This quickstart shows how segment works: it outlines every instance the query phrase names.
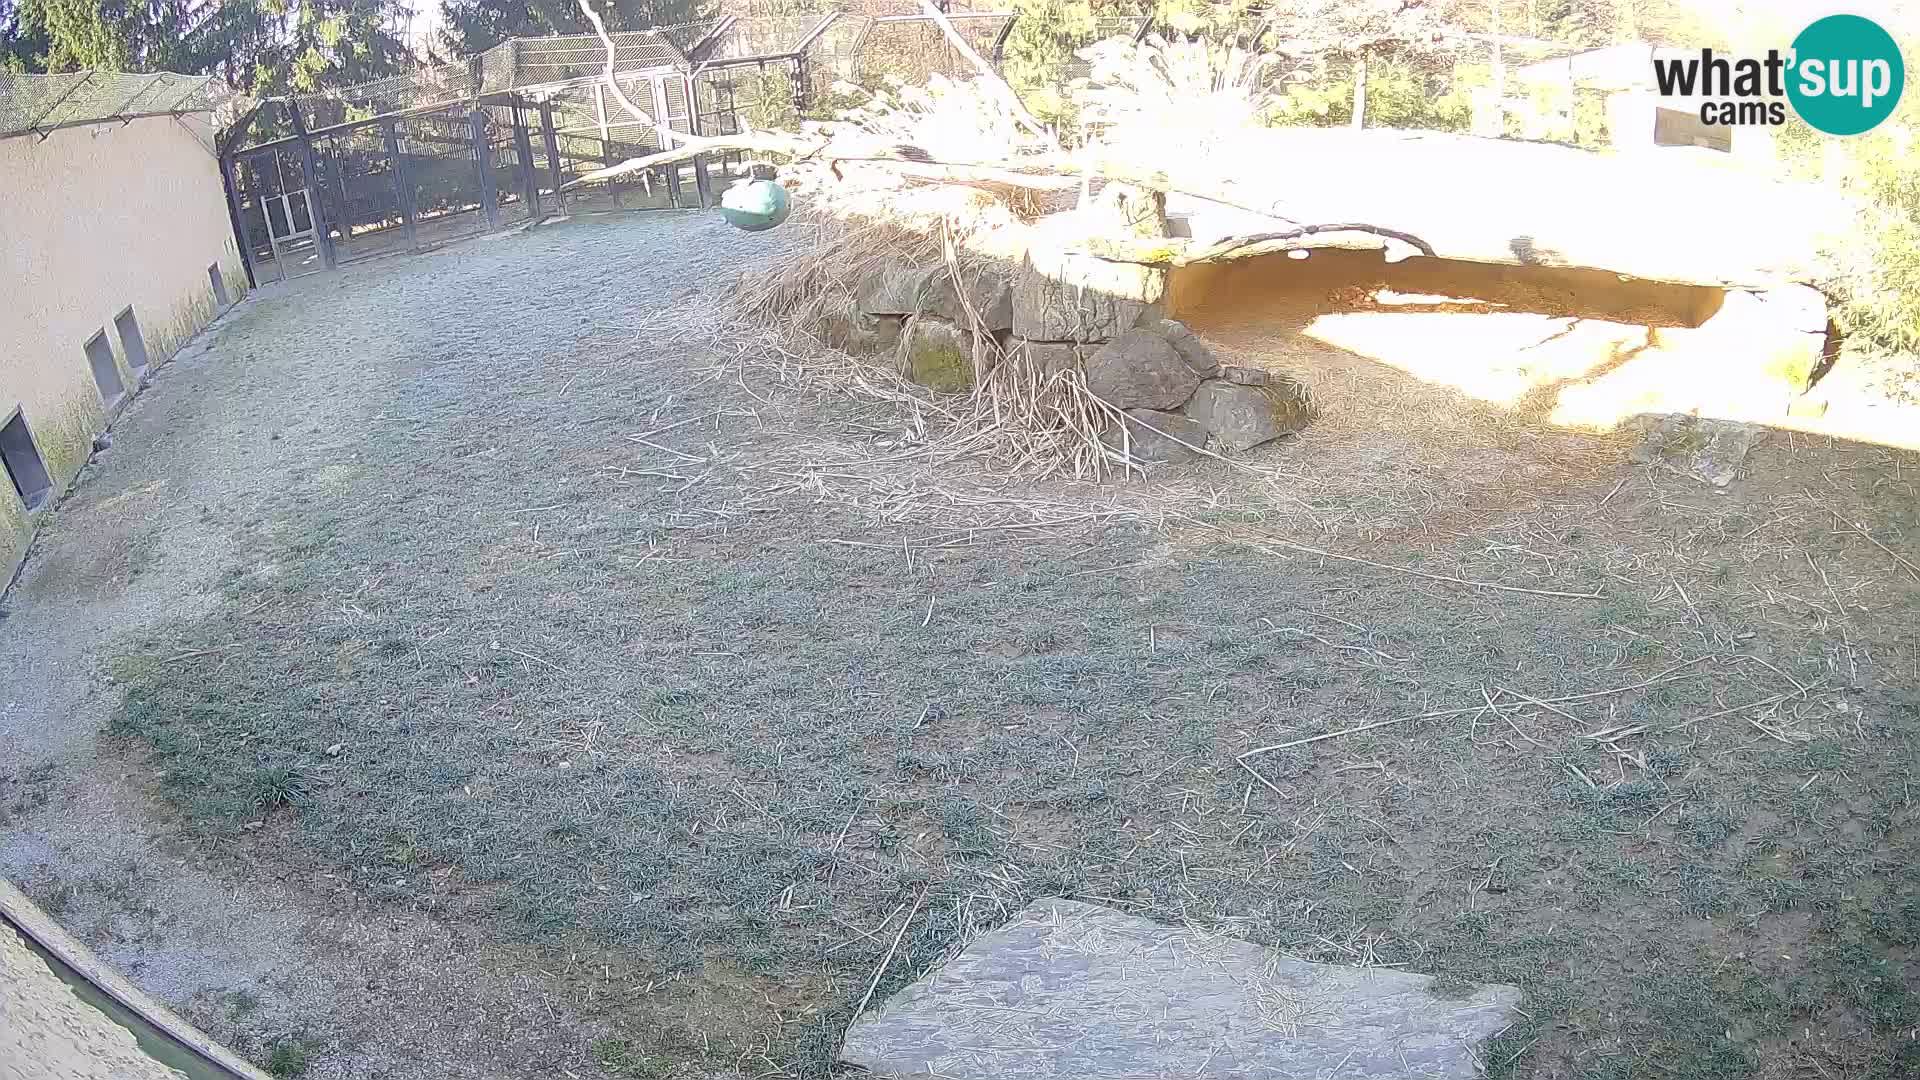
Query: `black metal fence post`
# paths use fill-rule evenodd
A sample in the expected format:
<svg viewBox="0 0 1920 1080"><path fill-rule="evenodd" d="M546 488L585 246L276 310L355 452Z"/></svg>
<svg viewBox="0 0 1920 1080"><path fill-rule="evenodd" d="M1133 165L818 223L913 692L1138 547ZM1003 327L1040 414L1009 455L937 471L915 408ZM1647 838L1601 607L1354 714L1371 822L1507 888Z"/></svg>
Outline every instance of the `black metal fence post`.
<svg viewBox="0 0 1920 1080"><path fill-rule="evenodd" d="M565 213L565 202L562 192L564 172L559 150L553 109L550 101L544 101L538 105L543 132L543 139L548 161L551 188L554 193L555 213Z"/></svg>
<svg viewBox="0 0 1920 1080"><path fill-rule="evenodd" d="M395 190L396 204L402 216L409 250L418 251L419 247L416 223L415 192L408 163L400 148L395 120L386 120L382 125L385 149L389 159Z"/></svg>
<svg viewBox="0 0 1920 1080"><path fill-rule="evenodd" d="M516 103L512 108L514 141L518 160L518 171L521 190L527 206L530 220L540 217L540 202L539 189L530 140L526 124L526 110Z"/></svg>
<svg viewBox="0 0 1920 1080"><path fill-rule="evenodd" d="M247 277L249 289L257 289L259 285L250 242L245 229L241 209L237 169L237 155L229 148L221 155L220 162L223 185L229 213L229 218Z"/></svg>
<svg viewBox="0 0 1920 1080"><path fill-rule="evenodd" d="M479 190L482 213L488 230L499 226L499 214L492 157L486 131L487 115L483 110L476 109L469 116L470 134L474 162L478 172Z"/></svg>
<svg viewBox="0 0 1920 1080"><path fill-rule="evenodd" d="M337 258L327 214L324 188L316 189L319 179L314 148L298 106L292 99L288 99L286 107L301 156L304 182L316 244L321 254L323 267L330 270L337 268Z"/></svg>

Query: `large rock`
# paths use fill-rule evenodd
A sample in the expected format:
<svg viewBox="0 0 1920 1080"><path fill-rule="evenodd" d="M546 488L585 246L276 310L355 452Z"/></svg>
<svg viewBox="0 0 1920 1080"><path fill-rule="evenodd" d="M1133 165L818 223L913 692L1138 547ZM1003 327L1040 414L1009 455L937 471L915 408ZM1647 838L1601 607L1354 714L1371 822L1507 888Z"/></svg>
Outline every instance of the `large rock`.
<svg viewBox="0 0 1920 1080"><path fill-rule="evenodd" d="M1642 419L1647 435L1629 455L1636 464L1650 465L1704 482L1718 488L1725 488L1736 478L1749 451L1764 436L1764 429L1754 424L1672 414Z"/></svg>
<svg viewBox="0 0 1920 1080"><path fill-rule="evenodd" d="M902 260L882 260L865 272L855 289L857 311L867 315L912 315L922 310L929 277L928 269Z"/></svg>
<svg viewBox="0 0 1920 1080"><path fill-rule="evenodd" d="M1013 330L1016 336L1033 340L1089 342L1107 341L1143 322L1159 318L1166 288L1166 272L1163 268L1104 260L1080 251L1088 235L1102 235L1095 218L1075 212L1053 215L1037 224L1024 261L1014 273L1012 283Z"/></svg>
<svg viewBox="0 0 1920 1080"><path fill-rule="evenodd" d="M1096 397L1119 408L1176 409L1187 402L1200 384L1200 380L1165 338L1147 330L1129 330L1094 351L1085 362L1087 387Z"/></svg>
<svg viewBox="0 0 1920 1080"><path fill-rule="evenodd" d="M1734 289L1726 293L1719 310L1700 327L1710 337L1706 347L1719 353L1718 359L1730 361L1729 374L1759 383L1771 383L1791 395L1805 392L1826 365L1828 346L1825 300L1816 290L1801 286L1755 292Z"/></svg>
<svg viewBox="0 0 1920 1080"><path fill-rule="evenodd" d="M1043 380L1061 372L1081 369L1089 347L1070 342L1029 341L1016 338L1011 342L1009 352L1025 355L1032 368Z"/></svg>
<svg viewBox="0 0 1920 1080"><path fill-rule="evenodd" d="M1129 329L1156 310L1165 288L1165 270L1133 264L1109 262L1085 254L1063 253L1035 257L1031 252L1027 262L1013 275L1013 330L1016 335L1031 339L1094 342L1108 340Z"/></svg>
<svg viewBox="0 0 1920 1080"><path fill-rule="evenodd" d="M1829 322L1828 304L1825 295L1811 285L1793 284L1765 290L1755 294L1766 312L1769 320L1787 329L1825 336Z"/></svg>
<svg viewBox="0 0 1920 1080"><path fill-rule="evenodd" d="M1102 434L1102 443L1143 463L1173 463L1187 461L1199 457L1209 435L1204 427L1180 413L1141 409L1128 409L1123 412L1124 421Z"/></svg>
<svg viewBox="0 0 1920 1080"><path fill-rule="evenodd" d="M1170 234L1165 193L1120 182L1108 182L1081 213L1095 235L1122 236L1139 239L1166 239Z"/></svg>
<svg viewBox="0 0 1920 1080"><path fill-rule="evenodd" d="M1160 319L1144 327L1152 330L1167 340L1191 370L1202 379L1219 376L1222 366L1210 348L1182 322L1170 319Z"/></svg>
<svg viewBox="0 0 1920 1080"><path fill-rule="evenodd" d="M1214 449L1224 453L1237 453L1271 440L1301 430L1312 418L1311 398L1304 385L1283 376L1275 376L1271 384L1258 386L1242 385L1222 380L1209 380L1201 385L1186 406L1184 413L1205 427L1213 437Z"/></svg>
<svg viewBox="0 0 1920 1080"><path fill-rule="evenodd" d="M973 387L973 336L948 322L927 316L916 316L907 323L901 374L916 383L941 392L960 392Z"/></svg>
<svg viewBox="0 0 1920 1080"><path fill-rule="evenodd" d="M1359 968L1307 963L1241 940L1166 926L1091 904L1053 899L1036 902L849 1028L840 1058L885 1080L1147 1080L1151 1078L1340 1078L1355 1080L1476 1077L1478 1046L1513 1021L1521 995L1515 986L1483 985L1443 993L1433 977L1385 968Z"/></svg>
<svg viewBox="0 0 1920 1080"><path fill-rule="evenodd" d="M868 315L855 311L840 313L830 313L821 320L819 334L829 345L851 353L870 355L889 353L897 347L902 331L903 317L895 315Z"/></svg>
<svg viewBox="0 0 1920 1080"><path fill-rule="evenodd" d="M959 272L960 287L956 287L955 275L945 264L930 269L921 296L921 311L963 326L969 323L968 308L985 332L1011 331L1013 324L1012 290L1007 275L990 269L975 268Z"/></svg>

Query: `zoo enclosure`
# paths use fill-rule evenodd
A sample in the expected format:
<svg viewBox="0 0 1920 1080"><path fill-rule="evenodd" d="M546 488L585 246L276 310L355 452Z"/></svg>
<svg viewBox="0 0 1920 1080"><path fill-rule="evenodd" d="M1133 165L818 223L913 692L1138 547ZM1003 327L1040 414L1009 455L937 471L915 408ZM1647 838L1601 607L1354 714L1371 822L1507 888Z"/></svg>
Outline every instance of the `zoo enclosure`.
<svg viewBox="0 0 1920 1080"><path fill-rule="evenodd" d="M605 44L594 35L512 39L473 57L351 87L266 101L238 127L222 160L236 232L256 281L279 280L393 252L414 251L552 214L709 206L721 186L747 171L742 153L713 154L563 193L566 184L597 169L670 147L671 134L732 135L750 126L786 126L830 96L834 82L890 74L916 83L937 72L962 73L968 66L926 16L825 15L720 19L680 26L614 33L616 80L653 122L630 116L604 82ZM949 17L974 47L997 60L1014 20L1007 12L953 12Z"/></svg>
<svg viewBox="0 0 1920 1080"><path fill-rule="evenodd" d="M536 219L561 208L560 190L571 178L604 164L660 149L670 141L661 128L696 134L698 125L688 110L690 57L667 29L616 34L616 75L627 95L643 101L660 126L624 129L616 139L607 125L589 152L574 129L579 101L592 99L607 55L597 37L517 39L466 60L339 90L267 101L241 125L223 160L235 225L256 280L277 280L391 252L424 250L468 235ZM711 189L705 161L686 167L669 167L639 180L648 195L630 208L660 208L707 203Z"/></svg>
<svg viewBox="0 0 1920 1080"><path fill-rule="evenodd" d="M960 72L967 66L926 17L829 15L722 20L613 34L615 79L653 122L630 116L605 83L606 45L594 35L515 39L463 60L342 89L269 100L237 126L221 159L236 231L256 282L279 280L389 253L419 250L550 214L708 206L721 186L747 171L742 153L712 154L563 193L566 184L595 170L670 147L673 133L719 135L790 122L829 93L833 82L879 70L917 81L937 71ZM977 48L992 54L1004 43L1014 17L1007 13L957 12L950 16Z"/></svg>
<svg viewBox="0 0 1920 1080"><path fill-rule="evenodd" d="M791 128L805 115L827 111L839 82L871 85L889 76L917 85L934 74L967 75L972 69L932 21L920 14L867 16L831 12L820 15L724 18L686 25L614 33L614 77L650 120L630 116L605 83L606 46L594 35L512 39L473 57L347 88L268 101L247 119L222 159L236 229L256 281L275 280L392 252L419 250L548 214L706 206L747 165L741 152L710 154L568 192L563 187L590 172L670 147L673 133L726 136L752 127ZM961 36L997 70L1003 66L1016 15L1005 11L950 11L947 16ZM1094 38L1123 34L1140 41L1153 27L1147 18L1098 19ZM1048 76L1062 88L1089 68L1073 57Z"/></svg>

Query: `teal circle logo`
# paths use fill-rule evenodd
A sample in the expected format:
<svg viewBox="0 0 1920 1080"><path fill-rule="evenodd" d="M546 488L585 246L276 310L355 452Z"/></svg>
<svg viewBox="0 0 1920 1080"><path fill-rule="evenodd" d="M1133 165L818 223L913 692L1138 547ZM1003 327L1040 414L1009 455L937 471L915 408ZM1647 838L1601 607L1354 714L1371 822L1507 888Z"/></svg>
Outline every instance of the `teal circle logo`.
<svg viewBox="0 0 1920 1080"><path fill-rule="evenodd" d="M1815 21L1794 38L1792 68L1787 87L1788 97L1797 114L1812 127L1830 135L1851 136L1869 131L1892 115L1904 91L1905 71L1901 50L1891 35L1876 22L1858 15L1836 14Z"/></svg>

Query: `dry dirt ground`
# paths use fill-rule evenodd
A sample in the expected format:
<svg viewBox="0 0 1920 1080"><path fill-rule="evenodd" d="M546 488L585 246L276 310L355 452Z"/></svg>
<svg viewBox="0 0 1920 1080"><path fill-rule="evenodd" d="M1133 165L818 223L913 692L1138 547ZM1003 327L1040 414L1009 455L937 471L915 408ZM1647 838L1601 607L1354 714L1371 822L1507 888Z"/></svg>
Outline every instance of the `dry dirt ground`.
<svg viewBox="0 0 1920 1080"><path fill-rule="evenodd" d="M1726 493L1627 463L1627 437L1566 432L1235 313L1201 311L1194 325L1228 352L1305 376L1325 410L1321 422L1242 461L1157 472L1149 485L1017 481L978 456L945 460L909 415L807 377L800 357L719 334L694 302L756 259L807 246L804 228L748 238L705 218L660 215L572 222L298 283L251 299L143 396L42 537L0 619L0 868L143 986L275 1071L291 1077L825 1074L841 1029L898 940L876 997L1035 896L1065 895L1233 932L1311 958L1521 984L1527 1015L1487 1050L1491 1074L1528 1077L1879 1077L1920 1071L1920 841L1910 787L1920 738L1920 464L1914 453L1778 432Z"/></svg>

